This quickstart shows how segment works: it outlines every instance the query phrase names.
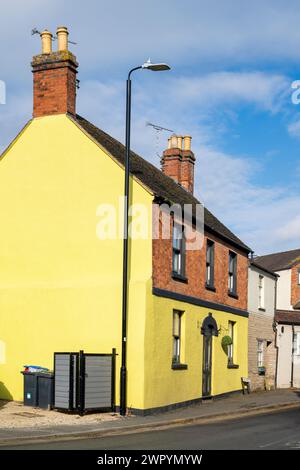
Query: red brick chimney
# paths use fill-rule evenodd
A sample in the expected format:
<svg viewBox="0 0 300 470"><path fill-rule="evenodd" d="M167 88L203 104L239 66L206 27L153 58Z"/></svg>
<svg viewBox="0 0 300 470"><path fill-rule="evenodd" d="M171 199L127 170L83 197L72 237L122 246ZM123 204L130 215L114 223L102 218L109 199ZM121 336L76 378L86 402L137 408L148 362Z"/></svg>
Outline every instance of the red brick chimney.
<svg viewBox="0 0 300 470"><path fill-rule="evenodd" d="M75 115L76 113L76 77L78 64L75 57L68 49L68 29L60 26L57 30L57 36L58 48L57 52L52 52L52 34L46 30L41 33L42 43L42 54L34 56L32 61L33 81L33 118L44 116L69 113Z"/></svg>
<svg viewBox="0 0 300 470"><path fill-rule="evenodd" d="M172 178L188 191L193 194L194 184L194 169L195 157L191 149L191 136L180 136L172 135L169 139L168 149L163 152L163 156L161 160L162 169L163 173Z"/></svg>

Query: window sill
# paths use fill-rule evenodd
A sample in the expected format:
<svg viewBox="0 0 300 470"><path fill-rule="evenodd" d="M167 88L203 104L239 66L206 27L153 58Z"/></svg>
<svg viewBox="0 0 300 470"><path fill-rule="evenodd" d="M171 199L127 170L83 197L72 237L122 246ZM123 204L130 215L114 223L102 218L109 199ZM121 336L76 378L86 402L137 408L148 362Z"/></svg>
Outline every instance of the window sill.
<svg viewBox="0 0 300 470"><path fill-rule="evenodd" d="M186 283L188 283L188 279L184 276L175 272L171 272L173 273L171 275L174 280Z"/></svg>
<svg viewBox="0 0 300 470"><path fill-rule="evenodd" d="M216 288L213 286L206 284L205 283L205 288L210 291L215 292L216 292Z"/></svg>
<svg viewBox="0 0 300 470"><path fill-rule="evenodd" d="M266 312L266 309L264 308L258 308L259 311Z"/></svg>
<svg viewBox="0 0 300 470"><path fill-rule="evenodd" d="M227 368L230 369L238 369L239 367L240 366L236 364L232 364L228 363Z"/></svg>
<svg viewBox="0 0 300 470"><path fill-rule="evenodd" d="M172 369L175 370L187 370L188 368L187 364L176 363L172 363Z"/></svg>
<svg viewBox="0 0 300 470"><path fill-rule="evenodd" d="M232 298L237 299L239 298L237 294L233 292L229 291L228 292L228 296Z"/></svg>

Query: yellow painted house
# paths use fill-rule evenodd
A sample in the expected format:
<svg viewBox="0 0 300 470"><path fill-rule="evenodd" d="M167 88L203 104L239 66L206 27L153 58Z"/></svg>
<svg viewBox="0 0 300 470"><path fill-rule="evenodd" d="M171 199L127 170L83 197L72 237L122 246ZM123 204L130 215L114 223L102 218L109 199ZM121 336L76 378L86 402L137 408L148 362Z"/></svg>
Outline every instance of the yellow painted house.
<svg viewBox="0 0 300 470"><path fill-rule="evenodd" d="M77 61L61 40L57 53L48 48L47 37L43 36L43 54L34 57L32 65L34 78L34 108L33 117L0 158L0 399L23 400L23 381L20 372L25 364L35 364L53 369L53 353L61 351L79 351L109 353L115 347L117 351L116 378L116 404L119 405L119 375L121 355L122 269L122 229L124 178L124 146L75 113ZM129 289L127 350L127 407L138 413L146 413L240 390L242 377L247 375L247 346L248 324L247 301L247 259L250 249L209 212L205 210L203 245L194 251L185 251L183 243L176 243L176 221L172 221L172 238L152 238L154 203L199 204L192 194L194 157L190 149L190 138L173 137L162 159L163 172L132 152L131 180L132 202L143 214L143 235L130 240ZM116 230L107 227L110 237L100 237L103 221L111 208L115 209ZM225 347L223 337L232 338L231 344Z"/></svg>

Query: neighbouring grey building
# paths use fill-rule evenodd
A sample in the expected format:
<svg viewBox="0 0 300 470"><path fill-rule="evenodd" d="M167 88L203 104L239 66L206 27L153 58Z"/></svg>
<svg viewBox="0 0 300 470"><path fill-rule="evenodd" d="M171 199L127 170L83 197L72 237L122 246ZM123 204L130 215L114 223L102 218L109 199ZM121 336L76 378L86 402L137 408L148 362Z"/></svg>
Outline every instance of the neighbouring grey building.
<svg viewBox="0 0 300 470"><path fill-rule="evenodd" d="M277 355L274 318L275 314L276 285L277 275L270 270L266 269L262 266L254 259L249 262L248 287L248 307L249 315L248 338L248 376L251 381L251 390L275 389L276 363Z"/></svg>
<svg viewBox="0 0 300 470"><path fill-rule="evenodd" d="M300 249L285 252L275 253L257 258L257 262L266 268L274 271L279 275L277 283L277 289L276 312L275 316L277 337L276 338L276 343L278 350L277 369L276 380L278 388L300 387Z"/></svg>

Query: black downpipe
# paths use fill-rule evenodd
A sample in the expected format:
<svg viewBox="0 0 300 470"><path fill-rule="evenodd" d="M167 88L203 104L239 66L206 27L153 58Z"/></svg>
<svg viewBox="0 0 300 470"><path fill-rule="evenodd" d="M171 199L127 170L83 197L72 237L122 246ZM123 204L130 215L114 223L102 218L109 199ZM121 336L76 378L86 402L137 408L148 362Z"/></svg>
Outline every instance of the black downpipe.
<svg viewBox="0 0 300 470"><path fill-rule="evenodd" d="M279 355L278 338L277 323L275 317L276 317L277 301L278 278L279 277L276 277L275 282L275 291L274 300L275 298L274 305L274 313L273 330L275 334L275 342L276 354L275 373L275 381L274 386L275 390L277 389L277 385L278 365Z"/></svg>
<svg viewBox="0 0 300 470"><path fill-rule="evenodd" d="M293 323L292 326L292 355L291 372L291 388L293 388L294 384L294 346L295 328Z"/></svg>
<svg viewBox="0 0 300 470"><path fill-rule="evenodd" d="M112 362L111 367L112 365L111 378L111 408L114 413L115 411L115 374L116 354L116 350L114 347L112 350L112 356L111 358Z"/></svg>
<svg viewBox="0 0 300 470"><path fill-rule="evenodd" d="M85 360L84 351L81 350L79 354L79 413L82 417L84 415L85 407L84 408L85 398Z"/></svg>

